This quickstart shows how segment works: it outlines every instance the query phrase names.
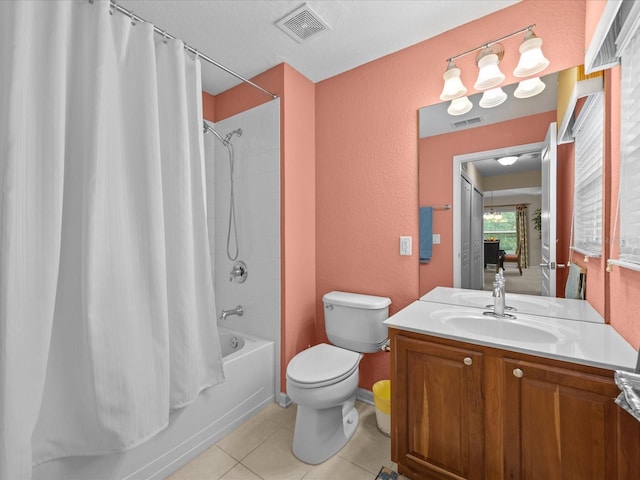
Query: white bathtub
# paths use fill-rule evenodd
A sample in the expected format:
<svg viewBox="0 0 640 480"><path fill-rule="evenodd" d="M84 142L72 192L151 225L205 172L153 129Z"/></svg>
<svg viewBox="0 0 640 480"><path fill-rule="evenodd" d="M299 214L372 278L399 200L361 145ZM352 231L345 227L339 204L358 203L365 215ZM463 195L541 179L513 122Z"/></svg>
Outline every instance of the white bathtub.
<svg viewBox="0 0 640 480"><path fill-rule="evenodd" d="M220 328L220 338L223 354L225 382L203 391L193 403L171 414L169 426L150 440L131 450L106 456L70 457L50 461L34 468L32 480L158 480L166 477L274 400L274 342Z"/></svg>

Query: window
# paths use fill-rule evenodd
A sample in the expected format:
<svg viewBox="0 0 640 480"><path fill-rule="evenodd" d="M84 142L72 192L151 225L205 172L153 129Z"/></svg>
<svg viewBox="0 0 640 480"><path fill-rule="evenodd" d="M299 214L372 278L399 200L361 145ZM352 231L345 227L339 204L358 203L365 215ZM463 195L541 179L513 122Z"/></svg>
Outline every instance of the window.
<svg viewBox="0 0 640 480"><path fill-rule="evenodd" d="M575 140L574 207L573 243L572 248L580 253L593 257L600 257L602 253L602 201L604 130L604 102L602 93L596 93L589 96L577 119L573 132Z"/></svg>
<svg viewBox="0 0 640 480"><path fill-rule="evenodd" d="M636 28L634 34L628 34L629 41L620 41L624 44L621 52L622 74L621 105L621 162L619 212L620 234L620 259L623 265L627 263L634 265L640 265L640 113L640 85L637 80L640 69L640 34Z"/></svg>
<svg viewBox="0 0 640 480"><path fill-rule="evenodd" d="M514 207L508 207L507 210L502 210L499 212L494 212L493 209L486 209L483 220L484 232L484 240L499 240L500 244L500 249L507 253L512 254L516 252L517 244L516 213Z"/></svg>

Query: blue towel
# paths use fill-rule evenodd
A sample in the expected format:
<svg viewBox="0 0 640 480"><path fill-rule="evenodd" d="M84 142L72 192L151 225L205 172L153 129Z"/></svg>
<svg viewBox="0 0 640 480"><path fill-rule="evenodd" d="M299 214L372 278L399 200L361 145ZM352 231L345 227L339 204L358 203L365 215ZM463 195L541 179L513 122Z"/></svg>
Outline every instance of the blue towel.
<svg viewBox="0 0 640 480"><path fill-rule="evenodd" d="M428 263L431 259L432 255L433 227L432 225L433 221L433 207L419 207L419 241L420 249L419 247L420 263Z"/></svg>

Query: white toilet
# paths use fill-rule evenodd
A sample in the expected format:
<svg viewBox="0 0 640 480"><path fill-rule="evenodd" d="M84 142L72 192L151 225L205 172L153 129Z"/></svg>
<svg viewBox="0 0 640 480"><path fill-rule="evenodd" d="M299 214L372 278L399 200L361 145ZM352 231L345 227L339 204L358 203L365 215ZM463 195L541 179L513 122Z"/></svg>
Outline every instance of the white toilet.
<svg viewBox="0 0 640 480"><path fill-rule="evenodd" d="M308 464L318 464L330 458L344 446L355 432L359 418L355 403L359 375L358 368L363 353L380 351L387 339L387 327L382 322L388 318L388 308L392 300L384 297L333 291L323 296L326 335L333 345L319 344L301 352L291 359L287 367L286 378L287 395L298 405L292 450L295 456Z"/></svg>

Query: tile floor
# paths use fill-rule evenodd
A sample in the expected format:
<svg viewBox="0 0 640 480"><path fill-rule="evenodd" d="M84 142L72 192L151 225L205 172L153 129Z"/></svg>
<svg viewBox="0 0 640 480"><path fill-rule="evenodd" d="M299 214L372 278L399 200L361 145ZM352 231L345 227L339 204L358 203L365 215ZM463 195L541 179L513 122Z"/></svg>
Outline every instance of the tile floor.
<svg viewBox="0 0 640 480"><path fill-rule="evenodd" d="M348 444L337 454L322 464L313 466L300 461L291 452L296 410L296 405L283 409L274 403L270 405L254 417L218 442L172 475L167 480L320 480L373 480L383 465L395 470L396 465L390 461L390 439L377 430L374 406L358 401L356 405L359 411L360 419L358 429Z"/></svg>

